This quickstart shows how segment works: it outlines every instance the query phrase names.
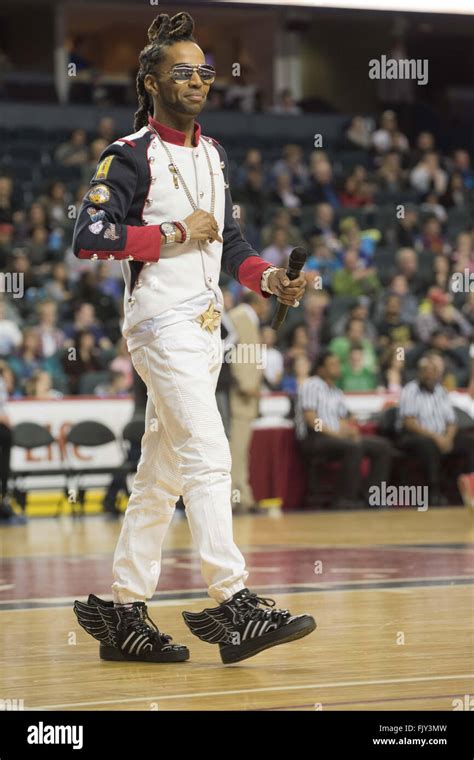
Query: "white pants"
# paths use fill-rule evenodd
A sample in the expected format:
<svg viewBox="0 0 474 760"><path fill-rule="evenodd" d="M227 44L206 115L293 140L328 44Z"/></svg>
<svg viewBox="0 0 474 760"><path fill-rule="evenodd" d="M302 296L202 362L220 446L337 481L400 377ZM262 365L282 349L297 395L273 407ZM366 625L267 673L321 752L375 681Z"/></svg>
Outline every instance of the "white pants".
<svg viewBox="0 0 474 760"><path fill-rule="evenodd" d="M114 557L112 589L115 603L143 601L153 596L160 576L162 545L174 513L176 500L182 495L193 540L200 556L201 570L210 597L220 603L245 587L248 576L243 556L233 541L231 497L231 460L229 446L216 402L215 391L222 360L220 328L210 333L194 321L183 321L162 329L153 342L132 352L132 362L148 389L145 432L142 441L142 452Z"/></svg>

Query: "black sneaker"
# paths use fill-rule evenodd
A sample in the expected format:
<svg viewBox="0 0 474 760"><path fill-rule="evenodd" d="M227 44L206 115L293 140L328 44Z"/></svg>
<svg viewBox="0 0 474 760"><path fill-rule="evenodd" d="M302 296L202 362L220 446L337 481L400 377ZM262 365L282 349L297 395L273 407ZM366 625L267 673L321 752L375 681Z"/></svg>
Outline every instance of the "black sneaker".
<svg viewBox="0 0 474 760"><path fill-rule="evenodd" d="M199 613L183 612L183 617L191 632L203 641L219 644L221 659L226 664L241 661L271 647L301 638L312 632L317 627L314 618L305 614L294 616L287 609L275 609L275 600L262 598L244 588L227 601L214 608L208 608Z"/></svg>
<svg viewBox="0 0 474 760"><path fill-rule="evenodd" d="M180 662L189 659L189 650L185 645L171 644L172 637L160 632L148 615L146 603L138 602L116 607L112 601L105 601L91 594L86 603L75 600L74 611L80 625L92 636L100 642L100 659L109 661ZM147 621L151 622L152 628Z"/></svg>

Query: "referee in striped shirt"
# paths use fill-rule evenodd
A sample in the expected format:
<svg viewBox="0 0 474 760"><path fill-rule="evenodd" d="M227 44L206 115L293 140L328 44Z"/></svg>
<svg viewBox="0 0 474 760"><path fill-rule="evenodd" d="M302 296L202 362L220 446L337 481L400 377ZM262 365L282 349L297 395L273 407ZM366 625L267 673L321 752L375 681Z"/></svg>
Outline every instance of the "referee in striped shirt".
<svg viewBox="0 0 474 760"><path fill-rule="evenodd" d="M341 368L339 358L329 351L322 351L317 359L313 370L316 374L303 383L299 391L295 411L296 434L301 443L301 449L307 459L316 458L341 461L341 470L334 508L342 509L359 508L365 504L359 498L362 485L360 477L360 467L363 456L370 459L370 472L362 495L366 501L369 488L374 485L380 486L382 481L388 482L391 464L391 447L388 441L376 436L366 436L362 437L346 405L343 392L335 386L341 374Z"/></svg>
<svg viewBox="0 0 474 760"><path fill-rule="evenodd" d="M417 378L406 385L401 393L398 420L399 437L397 447L419 459L429 490L430 503L434 506L446 505L447 501L440 489L441 464L445 456L453 454L467 457L468 472L474 472L474 433L469 430L457 430L455 412L448 394L441 384L444 371L444 363L442 357L436 354L428 354L417 363Z"/></svg>

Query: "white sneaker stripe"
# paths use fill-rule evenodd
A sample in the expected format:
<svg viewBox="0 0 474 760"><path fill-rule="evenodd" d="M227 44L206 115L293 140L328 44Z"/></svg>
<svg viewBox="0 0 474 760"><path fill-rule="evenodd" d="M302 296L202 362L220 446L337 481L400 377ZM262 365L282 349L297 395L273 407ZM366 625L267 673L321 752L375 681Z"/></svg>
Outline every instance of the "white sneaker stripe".
<svg viewBox="0 0 474 760"><path fill-rule="evenodd" d="M140 634L131 645L128 650L130 654L132 654L134 649L141 640L144 639L146 640L147 638L146 634Z"/></svg>
<svg viewBox="0 0 474 760"><path fill-rule="evenodd" d="M135 654L138 655L143 647L148 643L148 640L146 639L142 641L141 641L136 650Z"/></svg>
<svg viewBox="0 0 474 760"><path fill-rule="evenodd" d="M251 635L251 638L254 638L260 625L260 621L257 621L256 625L255 625Z"/></svg>
<svg viewBox="0 0 474 760"><path fill-rule="evenodd" d="M242 640L245 640L247 637L248 632L253 622L252 620L250 621L249 621L245 629L244 633L242 637Z"/></svg>
<svg viewBox="0 0 474 760"><path fill-rule="evenodd" d="M125 649L128 643L136 634L136 632L134 631L132 631L127 638L123 643L121 648L124 649Z"/></svg>

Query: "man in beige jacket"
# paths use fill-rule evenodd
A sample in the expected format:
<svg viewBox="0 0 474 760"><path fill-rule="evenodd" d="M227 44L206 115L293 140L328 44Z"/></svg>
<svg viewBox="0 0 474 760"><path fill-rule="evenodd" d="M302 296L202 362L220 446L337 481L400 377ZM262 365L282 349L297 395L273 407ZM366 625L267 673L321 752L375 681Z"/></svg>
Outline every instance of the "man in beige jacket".
<svg viewBox="0 0 474 760"><path fill-rule="evenodd" d="M263 344L260 331L260 325L268 316L268 303L264 298L253 292L249 292L244 297L243 302L228 313L237 333L237 341L230 366L232 379L230 396L231 426L230 444L232 459L232 481L234 513L247 513L254 505L254 499L249 480L249 453L252 421L258 416L259 404L265 357Z"/></svg>

